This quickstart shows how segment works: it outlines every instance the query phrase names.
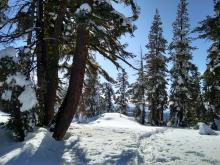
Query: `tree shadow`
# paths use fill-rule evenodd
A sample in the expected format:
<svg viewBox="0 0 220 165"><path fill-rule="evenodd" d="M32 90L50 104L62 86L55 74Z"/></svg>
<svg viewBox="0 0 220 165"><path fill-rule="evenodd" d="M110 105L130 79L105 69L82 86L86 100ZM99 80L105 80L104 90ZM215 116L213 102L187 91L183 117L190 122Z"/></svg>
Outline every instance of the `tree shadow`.
<svg viewBox="0 0 220 165"><path fill-rule="evenodd" d="M63 141L55 141L52 137L50 133L45 129L39 129L36 134L33 134L33 137L29 137L27 141L21 143L17 143L9 147L4 149L4 152L0 153L0 164L15 165L21 165L19 164L26 165L40 165L38 164L45 165L51 164L55 165L68 164L72 164L81 165L88 164L89 160L86 157L86 153L82 148L81 149L79 144L80 140L77 136L71 136L67 139Z"/></svg>

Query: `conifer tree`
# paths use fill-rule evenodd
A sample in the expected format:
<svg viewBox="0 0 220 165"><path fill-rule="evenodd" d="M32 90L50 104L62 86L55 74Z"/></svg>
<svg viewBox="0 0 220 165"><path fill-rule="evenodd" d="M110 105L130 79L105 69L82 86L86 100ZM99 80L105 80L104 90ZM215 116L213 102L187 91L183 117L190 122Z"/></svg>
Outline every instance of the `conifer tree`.
<svg viewBox="0 0 220 165"><path fill-rule="evenodd" d="M148 38L148 43L145 47L149 50L145 57L146 61L145 69L146 71L146 78L145 76L146 82L146 95L147 95L146 99L148 103L148 108L150 112L149 118L149 122L153 125L159 125L163 124L163 112L167 107L167 95L166 88L167 82L166 78L167 74L167 68L166 63L167 59L164 54L165 54L166 46L167 41L164 39L163 35L162 24L158 9L157 11L156 9L156 13L154 17L150 32Z"/></svg>
<svg viewBox="0 0 220 165"><path fill-rule="evenodd" d="M214 1L214 11L215 13L213 17L209 16L199 24L201 25L195 29L195 32L199 32L200 34L199 38L203 38L208 39L212 41L212 44L208 51L207 64L207 68L203 75L204 79L204 82L205 102L208 115L207 118L208 121L214 121L214 118L219 118L220 112L220 101L219 103L220 95L220 43L220 1L218 1L220 0Z"/></svg>
<svg viewBox="0 0 220 165"><path fill-rule="evenodd" d="M36 114L36 109L38 105L36 94L31 81L25 75L22 71L22 68L18 58L16 56L16 51L13 47L9 47L0 51L0 74L1 72L0 79L0 107L6 112L10 114L10 118L6 126L12 131L14 136L20 141L24 141L27 132L32 131L38 122L38 118Z"/></svg>
<svg viewBox="0 0 220 165"><path fill-rule="evenodd" d="M116 96L117 94L115 101L116 106L117 104L117 111L123 114L127 114L128 102L128 88L129 84L128 80L128 76L125 70L123 69L122 68L122 72L118 74L116 87L118 90L116 92Z"/></svg>
<svg viewBox="0 0 220 165"><path fill-rule="evenodd" d="M67 94L60 108L56 118L56 122L53 137L58 140L61 140L64 136L68 128L77 109L82 91L84 77L85 71L86 63L88 59L89 50L94 50L102 55L112 62L116 67L121 67L117 61L119 59L128 64L130 64L125 60L130 57L134 57L133 55L125 50L126 45L121 44L119 37L123 34L128 33L133 34L135 28L132 24L133 21L137 19L138 10L133 0L119 0L109 1L95 0L97 1L89 0L85 0L81 1L74 1L74 6L77 8L73 14L76 25L75 27L76 37L72 68L71 69L69 84ZM123 4L132 8L132 17L127 17L121 13L116 10L113 3L119 4Z"/></svg>
<svg viewBox="0 0 220 165"><path fill-rule="evenodd" d="M186 122L188 126L193 126L197 124L199 122L204 121L205 108L204 106L201 89L201 76L199 72L198 73L198 69L194 64L191 69L191 76L189 80L190 84L189 91L190 89L191 96L190 94L190 99L194 101L191 101L191 105L189 110L187 111L186 118Z"/></svg>
<svg viewBox="0 0 220 165"><path fill-rule="evenodd" d="M192 92L196 92L191 88L193 86L195 77L193 77L193 73L196 68L194 64L192 64L192 50L194 49L191 45L191 39L189 35L190 31L189 19L188 14L187 7L188 3L184 0L180 0L178 7L177 13L177 17L173 25L173 41L170 46L171 52L171 58L173 65L171 71L170 70L172 83L171 86L170 97L169 101L170 105L170 115L172 123L177 126L184 126L188 125L187 120L187 113L193 113L192 110L194 110L196 105L192 105L193 100L192 96Z"/></svg>
<svg viewBox="0 0 220 165"><path fill-rule="evenodd" d="M103 83L102 86L102 96L103 94L102 107L104 112L115 112L115 109L113 104L114 98L115 96L114 91L111 84L109 83Z"/></svg>
<svg viewBox="0 0 220 165"><path fill-rule="evenodd" d="M141 50L140 55L140 64L138 70L137 76L137 80L133 83L130 86L129 92L130 96L130 99L132 103L136 105L135 110L135 116L137 120L138 121L142 124L145 124L145 113L146 103L145 90L146 92L145 77L144 67L143 58L142 49L139 50Z"/></svg>
<svg viewBox="0 0 220 165"><path fill-rule="evenodd" d="M99 115L101 112L101 84L99 83L99 79L98 75L97 68L93 68L89 67L86 71L86 76L84 82L84 87L83 92L81 98L79 109L78 111L83 114L87 116L85 117L93 117Z"/></svg>
<svg viewBox="0 0 220 165"><path fill-rule="evenodd" d="M101 85L98 80L98 76L95 80L95 81L91 95L89 98L89 104L86 109L87 115L88 117L92 117L100 115L102 112L101 106L102 106L101 88Z"/></svg>

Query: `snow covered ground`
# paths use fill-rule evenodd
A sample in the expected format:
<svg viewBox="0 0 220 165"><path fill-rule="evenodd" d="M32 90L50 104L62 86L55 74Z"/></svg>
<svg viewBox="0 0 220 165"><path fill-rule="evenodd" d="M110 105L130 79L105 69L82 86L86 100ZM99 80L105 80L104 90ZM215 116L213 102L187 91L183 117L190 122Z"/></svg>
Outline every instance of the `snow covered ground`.
<svg viewBox="0 0 220 165"><path fill-rule="evenodd" d="M24 165L28 164L35 165L39 164L44 165L52 164L54 165L69 164L84 165L89 164L93 165L100 164L109 165L113 164L120 165L125 165L129 164L133 165L138 164L179 164L220 164L220 132L216 135L200 135L197 130L165 128L142 126L137 123L131 118L115 113L103 114L99 119L83 124L72 123L69 129L64 141L58 142L54 140L46 129L42 128L37 129L35 133L29 134L25 142L21 143L14 142L9 133L4 130L0 129L0 164L19 165ZM8 117L4 114L0 113L0 121L6 121Z"/></svg>

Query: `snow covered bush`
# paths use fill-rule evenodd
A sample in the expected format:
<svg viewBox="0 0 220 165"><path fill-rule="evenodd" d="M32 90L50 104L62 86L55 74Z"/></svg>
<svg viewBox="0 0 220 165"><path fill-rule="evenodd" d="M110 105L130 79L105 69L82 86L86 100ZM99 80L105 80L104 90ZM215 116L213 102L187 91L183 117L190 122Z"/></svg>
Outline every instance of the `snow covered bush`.
<svg viewBox="0 0 220 165"><path fill-rule="evenodd" d="M13 134L19 141L23 141L27 132L32 131L37 122L37 114L36 116L37 104L38 104L36 94L31 81L21 72L19 61L16 57L16 51L13 47L9 47L0 51L0 74L1 72L0 79L0 107L2 107L4 111L10 114L10 119L6 126L11 130L12 130Z"/></svg>
<svg viewBox="0 0 220 165"><path fill-rule="evenodd" d="M207 124L203 123L200 123L199 128L199 134L204 135L216 135L216 132L210 128Z"/></svg>

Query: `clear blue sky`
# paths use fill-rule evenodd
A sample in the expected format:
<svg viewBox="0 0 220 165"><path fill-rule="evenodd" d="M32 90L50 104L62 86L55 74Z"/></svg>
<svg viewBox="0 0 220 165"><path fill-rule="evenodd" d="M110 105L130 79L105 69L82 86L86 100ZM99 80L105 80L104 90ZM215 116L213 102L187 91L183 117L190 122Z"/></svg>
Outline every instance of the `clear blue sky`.
<svg viewBox="0 0 220 165"><path fill-rule="evenodd" d="M132 39L130 36L123 36L120 41L125 42L129 44L127 50L137 55L137 58L129 61L135 66L138 66L137 60L139 60L140 50L141 45L144 54L148 51L144 48L147 42L147 37L150 30L151 25L153 17L155 13L156 8L158 8L160 12L161 18L163 23L163 27L164 35L169 44L172 40L172 24L176 17L177 7L179 0L136 0L137 3L141 10L139 18L135 23L138 29L137 29L134 34L135 35ZM205 17L209 15L213 15L213 0L188 0L189 6L188 4L188 9L191 26L191 29L195 28L198 24L198 22L202 21ZM207 40L195 40L192 44L198 48L198 49L193 52L193 61L198 67L200 72L203 73L206 67L207 50L210 44ZM98 57L97 59L109 72L111 76L116 77L117 71L111 64ZM130 82L134 81L136 77L134 75L135 71L125 65L123 65L128 73ZM120 11L125 14L129 15L129 11L123 7L118 7ZM196 36L193 33L192 36Z"/></svg>

